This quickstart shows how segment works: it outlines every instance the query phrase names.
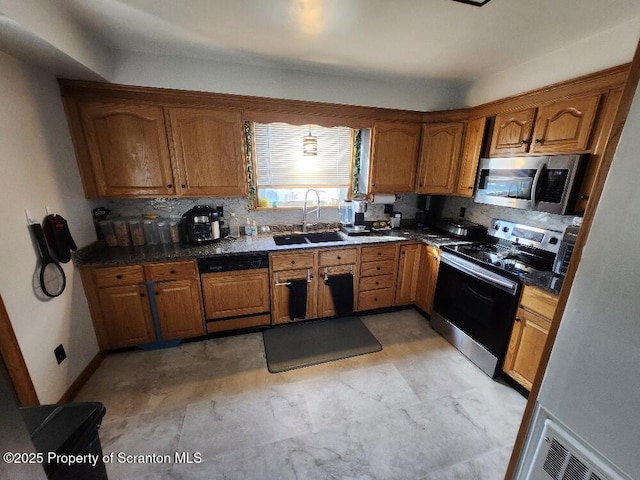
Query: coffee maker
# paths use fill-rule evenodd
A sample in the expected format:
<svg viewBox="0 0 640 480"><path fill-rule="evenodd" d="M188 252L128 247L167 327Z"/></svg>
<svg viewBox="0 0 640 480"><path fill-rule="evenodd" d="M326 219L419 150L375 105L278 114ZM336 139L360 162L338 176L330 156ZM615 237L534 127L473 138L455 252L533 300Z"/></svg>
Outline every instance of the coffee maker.
<svg viewBox="0 0 640 480"><path fill-rule="evenodd" d="M339 204L341 228L347 235L362 235L367 234L371 231L365 226L364 215L367 210L368 202L365 200L348 200Z"/></svg>
<svg viewBox="0 0 640 480"><path fill-rule="evenodd" d="M197 205L182 215L182 239L183 243L196 244L209 244L217 241L221 238L220 230L219 213L215 208L204 205Z"/></svg>

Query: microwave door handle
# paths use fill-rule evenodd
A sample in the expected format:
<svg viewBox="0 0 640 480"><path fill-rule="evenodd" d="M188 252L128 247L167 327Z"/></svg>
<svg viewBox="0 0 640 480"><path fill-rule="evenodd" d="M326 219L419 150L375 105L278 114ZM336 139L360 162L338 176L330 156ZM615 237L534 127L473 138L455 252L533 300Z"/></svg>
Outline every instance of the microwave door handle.
<svg viewBox="0 0 640 480"><path fill-rule="evenodd" d="M541 174L545 167L545 163L541 163L538 167L532 184L531 198L532 206L535 206L537 202L536 194L537 192L537 188Z"/></svg>

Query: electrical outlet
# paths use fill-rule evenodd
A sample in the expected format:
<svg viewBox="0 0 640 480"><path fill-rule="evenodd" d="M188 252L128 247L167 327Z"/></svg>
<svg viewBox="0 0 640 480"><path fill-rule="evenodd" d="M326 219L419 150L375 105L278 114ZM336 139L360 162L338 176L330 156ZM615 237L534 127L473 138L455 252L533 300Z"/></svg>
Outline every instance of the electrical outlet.
<svg viewBox="0 0 640 480"><path fill-rule="evenodd" d="M57 363L60 364L66 359L66 353L62 344L59 345L59 346L54 349L54 353Z"/></svg>
<svg viewBox="0 0 640 480"><path fill-rule="evenodd" d="M217 206L215 207L218 212L220 217L223 217L224 215L224 210L223 206Z"/></svg>
<svg viewBox="0 0 640 480"><path fill-rule="evenodd" d="M460 207L459 215L461 218L465 216L466 208L464 207Z"/></svg>

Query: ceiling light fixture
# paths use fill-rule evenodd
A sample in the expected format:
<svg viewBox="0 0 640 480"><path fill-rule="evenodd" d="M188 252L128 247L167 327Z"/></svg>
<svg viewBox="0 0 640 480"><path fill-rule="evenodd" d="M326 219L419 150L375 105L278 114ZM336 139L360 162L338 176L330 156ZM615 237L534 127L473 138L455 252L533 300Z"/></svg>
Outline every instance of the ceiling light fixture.
<svg viewBox="0 0 640 480"><path fill-rule="evenodd" d="M476 6L480 7L484 5L490 1L491 0L452 0L454 1L462 3Z"/></svg>
<svg viewBox="0 0 640 480"><path fill-rule="evenodd" d="M316 156L318 147L317 142L317 138L311 135L311 128L309 124L309 131L308 135L303 137L303 156Z"/></svg>

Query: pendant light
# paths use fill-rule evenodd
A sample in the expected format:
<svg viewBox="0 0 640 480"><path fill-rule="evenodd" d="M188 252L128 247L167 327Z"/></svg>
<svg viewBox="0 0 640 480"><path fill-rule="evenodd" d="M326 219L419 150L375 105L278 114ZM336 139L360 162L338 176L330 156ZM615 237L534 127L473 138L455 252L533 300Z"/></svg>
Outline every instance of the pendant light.
<svg viewBox="0 0 640 480"><path fill-rule="evenodd" d="M316 156L318 147L317 144L317 138L311 135L311 130L309 124L309 131L308 135L303 137L303 156Z"/></svg>

